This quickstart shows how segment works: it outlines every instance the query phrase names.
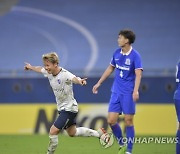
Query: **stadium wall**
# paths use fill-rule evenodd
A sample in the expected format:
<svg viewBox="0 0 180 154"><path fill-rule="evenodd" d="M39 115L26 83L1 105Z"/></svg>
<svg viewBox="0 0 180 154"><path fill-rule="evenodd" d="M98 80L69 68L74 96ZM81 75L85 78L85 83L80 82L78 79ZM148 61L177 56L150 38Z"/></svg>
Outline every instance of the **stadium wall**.
<svg viewBox="0 0 180 154"><path fill-rule="evenodd" d="M42 134L47 133L50 127L56 118L57 114L54 96L50 87L47 79L43 78L12 78L14 79L0 78L0 120L1 124L0 129L0 134ZM149 78L143 78L140 90L141 100L137 103L137 107L136 109L137 113L135 118L136 132L139 135L174 135L176 128L176 116L174 107L173 102L173 93L175 89L175 85L174 78L169 77ZM75 96L79 103L79 113L77 119L77 125L82 126L89 127L95 129L102 127L109 129L106 119L107 115L108 103L110 95L110 88L112 84L113 79L111 78L107 80L101 88L98 95L93 95L91 91L93 85L97 82L98 78L89 78L87 87L82 87L75 84L74 89ZM123 116L120 116L119 121L124 131L124 120Z"/></svg>
<svg viewBox="0 0 180 154"><path fill-rule="evenodd" d="M22 103L26 102L35 103L39 102L40 103L50 103L55 102L54 96L51 88L47 79L45 78L0 78L0 103ZM144 77L142 80L140 88L140 98L139 103L161 103L165 104L172 103L173 101L173 94L176 87L175 78L173 77ZM108 102L110 97L110 90L113 82L113 78L110 78L106 80L100 88L99 91L98 95L94 95L92 92L92 88L94 84L98 81L99 78L88 78L87 82L88 82L87 86L82 87L78 85L74 85L74 89L75 97L79 103L85 102L88 103L88 102L95 103L101 103Z"/></svg>

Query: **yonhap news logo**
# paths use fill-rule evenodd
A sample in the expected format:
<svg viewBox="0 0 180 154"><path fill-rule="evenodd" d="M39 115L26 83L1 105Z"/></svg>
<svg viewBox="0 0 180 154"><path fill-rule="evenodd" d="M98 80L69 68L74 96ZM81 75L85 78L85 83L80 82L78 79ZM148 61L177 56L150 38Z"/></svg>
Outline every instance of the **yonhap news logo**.
<svg viewBox="0 0 180 154"><path fill-rule="evenodd" d="M116 140L118 140L118 143L129 144L127 143L131 143L146 144L154 143L157 144L174 144L178 143L178 138L176 137L140 137L128 138L124 137Z"/></svg>

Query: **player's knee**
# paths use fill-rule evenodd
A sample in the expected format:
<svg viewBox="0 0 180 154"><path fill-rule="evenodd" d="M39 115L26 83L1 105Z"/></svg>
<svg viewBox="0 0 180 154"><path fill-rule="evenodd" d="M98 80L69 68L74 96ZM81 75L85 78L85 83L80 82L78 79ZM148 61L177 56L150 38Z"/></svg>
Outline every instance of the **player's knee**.
<svg viewBox="0 0 180 154"><path fill-rule="evenodd" d="M57 128L53 126L50 128L49 135L57 135L59 133L59 129L57 129Z"/></svg>
<svg viewBox="0 0 180 154"><path fill-rule="evenodd" d="M57 135L59 133L57 131L53 130L50 129L49 134L50 135Z"/></svg>
<svg viewBox="0 0 180 154"><path fill-rule="evenodd" d="M68 127L70 128L66 129L67 134L71 137L77 136L75 135L77 130L76 127L72 126L73 127Z"/></svg>
<svg viewBox="0 0 180 154"><path fill-rule="evenodd" d="M180 121L179 124L179 128L178 128L180 131Z"/></svg>
<svg viewBox="0 0 180 154"><path fill-rule="evenodd" d="M76 133L77 130L75 129L68 129L66 130L67 134L71 137L74 137Z"/></svg>
<svg viewBox="0 0 180 154"><path fill-rule="evenodd" d="M108 119L107 121L110 126L114 125L118 122L114 119Z"/></svg>
<svg viewBox="0 0 180 154"><path fill-rule="evenodd" d="M132 118L128 118L126 119L125 120L125 126L132 126L133 124L133 119Z"/></svg>
<svg viewBox="0 0 180 154"><path fill-rule="evenodd" d="M75 133L68 133L69 137L74 137L75 135Z"/></svg>

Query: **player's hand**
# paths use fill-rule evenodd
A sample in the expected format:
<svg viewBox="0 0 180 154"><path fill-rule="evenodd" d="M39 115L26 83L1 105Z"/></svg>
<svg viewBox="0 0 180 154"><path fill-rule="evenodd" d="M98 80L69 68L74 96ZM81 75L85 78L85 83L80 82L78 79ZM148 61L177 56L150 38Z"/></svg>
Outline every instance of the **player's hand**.
<svg viewBox="0 0 180 154"><path fill-rule="evenodd" d="M32 66L30 66L32 65L26 62L25 63L24 70L30 70Z"/></svg>
<svg viewBox="0 0 180 154"><path fill-rule="evenodd" d="M136 102L138 101L139 97L139 92L137 91L135 92L133 92L133 101Z"/></svg>
<svg viewBox="0 0 180 154"><path fill-rule="evenodd" d="M87 78L84 78L79 80L81 85L83 86L87 84L87 80L86 82Z"/></svg>
<svg viewBox="0 0 180 154"><path fill-rule="evenodd" d="M98 83L94 85L92 91L95 95L96 94L98 93L98 89L100 86L100 84Z"/></svg>

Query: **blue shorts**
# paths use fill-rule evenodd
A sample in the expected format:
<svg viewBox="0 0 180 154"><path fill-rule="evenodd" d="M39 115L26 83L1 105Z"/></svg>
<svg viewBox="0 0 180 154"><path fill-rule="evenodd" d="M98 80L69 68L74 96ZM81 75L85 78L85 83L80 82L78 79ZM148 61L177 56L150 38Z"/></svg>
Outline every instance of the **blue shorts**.
<svg viewBox="0 0 180 154"><path fill-rule="evenodd" d="M123 114L121 113L126 114L135 114L136 103L133 101L132 94L120 94L112 93L111 96L109 104L109 107L108 112L113 112Z"/></svg>
<svg viewBox="0 0 180 154"><path fill-rule="evenodd" d="M175 105L176 112L179 123L180 121L180 100L175 99L174 101Z"/></svg>
<svg viewBox="0 0 180 154"><path fill-rule="evenodd" d="M69 128L71 126L76 124L76 119L77 113L75 113L68 111L63 111L65 110L61 111L60 110L59 115L54 123L54 126L59 129L60 129L60 130Z"/></svg>

